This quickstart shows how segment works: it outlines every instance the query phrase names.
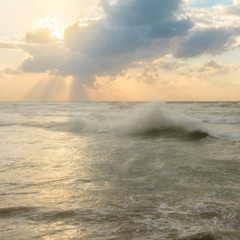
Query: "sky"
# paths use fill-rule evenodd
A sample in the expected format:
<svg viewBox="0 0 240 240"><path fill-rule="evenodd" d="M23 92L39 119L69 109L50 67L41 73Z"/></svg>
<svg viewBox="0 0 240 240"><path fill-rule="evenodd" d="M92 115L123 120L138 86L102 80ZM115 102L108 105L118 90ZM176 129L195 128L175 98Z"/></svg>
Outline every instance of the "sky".
<svg viewBox="0 0 240 240"><path fill-rule="evenodd" d="M67 0L9 0L0 2L0 101L152 101L156 100L173 101L240 101L240 0Z"/></svg>

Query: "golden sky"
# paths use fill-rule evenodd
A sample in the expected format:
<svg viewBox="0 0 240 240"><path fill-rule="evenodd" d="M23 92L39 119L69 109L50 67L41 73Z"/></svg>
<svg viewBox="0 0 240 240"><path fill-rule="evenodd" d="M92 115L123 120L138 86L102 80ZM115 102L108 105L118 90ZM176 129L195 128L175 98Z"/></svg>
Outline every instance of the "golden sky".
<svg viewBox="0 0 240 240"><path fill-rule="evenodd" d="M130 101L144 101L160 99L170 101L240 101L240 47L240 0L207 0L127 0L60 0L7 0L0 3L0 101Z"/></svg>

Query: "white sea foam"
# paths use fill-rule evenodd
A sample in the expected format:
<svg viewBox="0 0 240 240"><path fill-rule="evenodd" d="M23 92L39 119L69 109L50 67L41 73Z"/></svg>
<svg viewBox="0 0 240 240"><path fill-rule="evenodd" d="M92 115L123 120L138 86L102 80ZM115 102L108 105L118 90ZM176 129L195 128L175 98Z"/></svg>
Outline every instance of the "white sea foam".
<svg viewBox="0 0 240 240"><path fill-rule="evenodd" d="M180 131L188 133L199 132L203 133L208 134L208 130L204 126L201 120L191 118L177 112L169 112L163 109L159 103L150 103L142 106L134 110L125 112L122 117L113 125L113 130L119 133L138 135L143 135L147 134L158 133L166 131Z"/></svg>

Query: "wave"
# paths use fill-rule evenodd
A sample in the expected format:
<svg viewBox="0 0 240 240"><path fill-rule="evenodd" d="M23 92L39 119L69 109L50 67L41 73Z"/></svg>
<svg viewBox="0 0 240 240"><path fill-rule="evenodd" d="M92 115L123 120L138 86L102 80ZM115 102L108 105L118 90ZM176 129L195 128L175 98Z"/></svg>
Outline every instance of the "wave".
<svg viewBox="0 0 240 240"><path fill-rule="evenodd" d="M25 127L33 127L42 128L55 131L64 131L78 133L106 133L121 136L150 136L154 135L169 136L189 136L192 138L202 138L211 135L208 129L203 124L201 120L188 117L177 111L176 110L168 111L166 103L160 102L154 102L150 103L143 103L136 105L126 105L118 107L102 109L104 108L89 111L84 113L83 117L72 117L64 121L60 121L40 122L36 121L32 122L2 124L5 126L19 125Z"/></svg>
<svg viewBox="0 0 240 240"><path fill-rule="evenodd" d="M177 240L227 240L225 239L238 240L239 238L239 232L217 232L219 233L213 232L201 232L199 233L193 234L186 236L178 238Z"/></svg>
<svg viewBox="0 0 240 240"><path fill-rule="evenodd" d="M180 238L177 239L180 240L219 240L223 238L221 238L215 234L213 233L198 233L196 234Z"/></svg>
<svg viewBox="0 0 240 240"><path fill-rule="evenodd" d="M115 124L114 129L117 132L133 135L171 134L177 134L185 133L197 136L205 136L209 135L209 131L205 128L201 120L195 119L185 116L180 113L176 112L168 112L161 107L160 107L159 103L151 103L140 107L131 112L128 112L119 122Z"/></svg>
<svg viewBox="0 0 240 240"><path fill-rule="evenodd" d="M45 125L45 127L55 130L59 130L75 132L111 133L109 134L120 135L145 136L150 135L174 135L172 136L181 135L179 136L186 135L196 138L209 136L209 132L207 128L205 128L202 121L188 117L176 112L169 113L161 107L164 105L157 103L148 103L134 109L130 109L119 112L108 112L101 116L98 115L93 118L86 120L79 118L72 118L64 122L51 122Z"/></svg>
<svg viewBox="0 0 240 240"><path fill-rule="evenodd" d="M19 206L18 207L14 207L0 208L0 217L9 217L19 215L24 215L30 213L31 213L37 209L38 208L33 207L29 207Z"/></svg>
<svg viewBox="0 0 240 240"><path fill-rule="evenodd" d="M0 122L0 127L5 127L14 126L17 124L13 123Z"/></svg>

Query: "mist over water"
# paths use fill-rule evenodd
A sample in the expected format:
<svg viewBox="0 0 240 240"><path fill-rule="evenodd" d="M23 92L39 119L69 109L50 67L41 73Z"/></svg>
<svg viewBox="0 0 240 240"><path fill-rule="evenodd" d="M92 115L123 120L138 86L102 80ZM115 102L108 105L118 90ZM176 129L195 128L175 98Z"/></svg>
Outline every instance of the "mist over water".
<svg viewBox="0 0 240 240"><path fill-rule="evenodd" d="M240 105L236 102L192 103L171 103L157 102L151 103L105 102L11 103L0 103L0 239L124 239L135 239L228 240L240 240L240 234Z"/></svg>

